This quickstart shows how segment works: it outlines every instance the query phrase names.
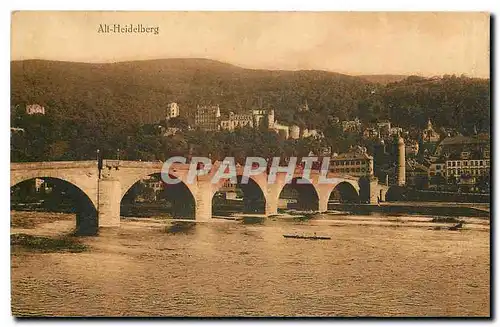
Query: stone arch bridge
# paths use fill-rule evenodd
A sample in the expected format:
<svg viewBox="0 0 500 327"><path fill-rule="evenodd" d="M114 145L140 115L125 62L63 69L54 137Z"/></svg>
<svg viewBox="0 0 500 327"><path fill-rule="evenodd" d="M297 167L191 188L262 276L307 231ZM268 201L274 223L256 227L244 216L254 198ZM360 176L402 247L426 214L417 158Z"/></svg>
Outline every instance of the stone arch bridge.
<svg viewBox="0 0 500 327"><path fill-rule="evenodd" d="M81 191L88 200L89 205L93 207L95 225L99 227L114 227L120 225L120 203L123 197L134 184L149 175L161 173L163 162L126 161L118 160L103 160L102 171L98 169L97 161L93 161L74 161L11 163L11 173L10 186L35 178L55 178L71 184ZM327 210L328 201L333 190L340 184L347 185L356 191L356 195L365 194L361 202L377 203L378 199L384 200L387 189L374 178L363 185L357 177L328 173L327 177L333 179L335 183L318 183L319 172L313 170L308 181L308 185L312 186L308 192L316 193L317 211L322 212ZM172 164L169 174L181 180L191 194L194 201L195 210L194 217L197 221L206 221L212 218L212 200L215 193L222 187L224 180L212 185L211 180L218 168L219 163L215 163L207 175L198 176L194 183L187 183L189 164ZM259 187L265 201L265 215L277 214L278 200L281 192L286 184L285 179L286 173L277 173L276 183L268 183L268 174L265 172L249 177ZM302 178L302 171L296 169L293 179ZM237 167L237 174L242 175L243 167Z"/></svg>

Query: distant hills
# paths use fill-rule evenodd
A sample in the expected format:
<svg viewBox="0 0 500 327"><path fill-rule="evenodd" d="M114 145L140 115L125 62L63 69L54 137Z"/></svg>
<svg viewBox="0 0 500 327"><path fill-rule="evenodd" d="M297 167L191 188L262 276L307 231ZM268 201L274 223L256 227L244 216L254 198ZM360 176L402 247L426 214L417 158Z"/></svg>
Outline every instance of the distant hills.
<svg viewBox="0 0 500 327"><path fill-rule="evenodd" d="M368 79L324 71L277 71L246 69L213 60L201 59L167 59L100 64L35 60L11 61L11 99L13 104L38 103L45 105L51 111L60 114L87 118L95 115L104 117L111 116L128 122L149 121L162 117L166 103L179 102L182 114L191 114L198 104L220 104L222 112L234 111L236 112L254 107L274 108L279 116L286 120L286 112L293 111L306 100L311 108L338 112L338 116L347 116L357 103L357 99L367 95L373 87Z"/></svg>
<svg viewBox="0 0 500 327"><path fill-rule="evenodd" d="M398 75L376 74L374 75L357 75L357 77L361 78L369 82L376 83L384 84L385 85L387 84L401 81L408 77L408 75Z"/></svg>
<svg viewBox="0 0 500 327"><path fill-rule="evenodd" d="M166 106L170 101L179 103L182 116L192 117L197 105L219 104L222 112L240 112L253 108L274 108L279 121L286 123L296 123L314 128L326 128L332 115L342 119L358 117L365 122L390 118L394 123L404 127L423 126L430 117L437 126L460 127L471 131L475 127L489 130L490 120L490 88L488 79L449 76L430 78L399 75L371 75L353 76L331 72L311 70L295 71L279 71L247 69L209 59L163 59L99 64L37 60L11 61L11 103L21 109L26 104L37 103L45 106L49 114L68 120L84 123L113 133L122 127L158 121L163 118ZM310 109L310 113L297 113L297 108L307 100Z"/></svg>

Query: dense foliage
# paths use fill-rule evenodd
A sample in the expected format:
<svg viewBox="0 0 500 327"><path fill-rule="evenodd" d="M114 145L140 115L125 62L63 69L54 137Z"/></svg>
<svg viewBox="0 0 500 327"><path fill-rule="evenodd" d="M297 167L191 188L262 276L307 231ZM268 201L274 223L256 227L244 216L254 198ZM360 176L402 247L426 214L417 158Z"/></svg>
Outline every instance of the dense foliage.
<svg viewBox="0 0 500 327"><path fill-rule="evenodd" d="M11 126L25 129L25 133L12 133L12 161L21 161L93 159L98 148L106 158L118 156L125 159L160 160L173 154L211 155L215 157L230 155L241 157L252 155L269 156L314 151L329 145L335 151L343 151L360 140L359 135L343 134L334 117L345 119L358 117L365 123L387 118L400 127L423 127L429 117L438 126L458 128L462 133L470 133L473 129L490 131L490 95L489 80L452 76L430 79L412 76L389 84L374 83L362 78L321 71L270 71L245 69L214 61L201 59L171 59L107 64L91 64L34 60L11 62ZM156 129L168 102L179 102L183 118L169 124L184 127L191 122L197 104L220 104L223 114L230 111L239 112L253 108L274 108L279 122L323 130L326 137L324 141L314 140L284 141L271 132L260 130L241 130L233 134L228 132L210 133L199 131L188 131L169 137L162 137ZM45 106L47 114L43 116L25 114L25 105L35 103ZM306 100L311 110L303 113L296 111Z"/></svg>

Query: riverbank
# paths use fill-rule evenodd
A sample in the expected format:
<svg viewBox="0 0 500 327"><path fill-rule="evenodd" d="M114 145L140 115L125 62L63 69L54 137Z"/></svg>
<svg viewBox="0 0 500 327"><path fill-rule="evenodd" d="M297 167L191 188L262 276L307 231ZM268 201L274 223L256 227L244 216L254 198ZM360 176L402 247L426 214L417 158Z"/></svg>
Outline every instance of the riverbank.
<svg viewBox="0 0 500 327"><path fill-rule="evenodd" d="M409 215L407 214L446 216L465 216L486 218L490 218L490 211L489 204L465 203L426 202L383 202L379 204L361 204L339 203L329 203L328 208L330 210L346 211L355 214L365 214L376 213Z"/></svg>

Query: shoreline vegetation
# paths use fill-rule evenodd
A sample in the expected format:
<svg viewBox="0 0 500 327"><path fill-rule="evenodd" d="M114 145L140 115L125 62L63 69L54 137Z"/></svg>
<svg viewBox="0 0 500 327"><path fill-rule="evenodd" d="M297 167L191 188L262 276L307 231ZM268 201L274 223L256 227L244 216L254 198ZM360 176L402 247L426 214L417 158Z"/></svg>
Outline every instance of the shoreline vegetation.
<svg viewBox="0 0 500 327"><path fill-rule="evenodd" d="M70 235L61 235L57 237L52 237L33 235L21 233L16 234L11 234L10 241L12 253L21 250L32 252L50 253L57 252L61 252L80 253L88 250L90 248L85 244L84 244L77 238Z"/></svg>

